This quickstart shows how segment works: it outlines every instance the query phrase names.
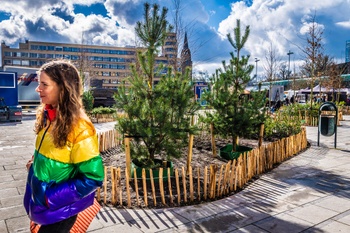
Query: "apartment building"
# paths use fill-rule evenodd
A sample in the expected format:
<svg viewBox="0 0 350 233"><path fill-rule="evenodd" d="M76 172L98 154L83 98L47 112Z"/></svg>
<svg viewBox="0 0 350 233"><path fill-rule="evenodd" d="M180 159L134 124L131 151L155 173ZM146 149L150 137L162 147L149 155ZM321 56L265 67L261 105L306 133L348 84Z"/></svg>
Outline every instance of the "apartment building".
<svg viewBox="0 0 350 233"><path fill-rule="evenodd" d="M80 44L58 43L34 41L27 40L23 43L19 43L18 48L13 48L2 42L1 45L2 67L11 66L33 68L38 68L48 61L55 59L67 59L75 63L78 69L90 78L90 86L106 88L118 88L121 84L131 73L130 65L136 62L137 50L143 50L144 48L131 46L125 47L104 46ZM178 59L176 58L177 50L176 33L169 33L162 50L162 54L156 58L156 64L162 63L166 65L178 63ZM155 82L158 80L156 76Z"/></svg>

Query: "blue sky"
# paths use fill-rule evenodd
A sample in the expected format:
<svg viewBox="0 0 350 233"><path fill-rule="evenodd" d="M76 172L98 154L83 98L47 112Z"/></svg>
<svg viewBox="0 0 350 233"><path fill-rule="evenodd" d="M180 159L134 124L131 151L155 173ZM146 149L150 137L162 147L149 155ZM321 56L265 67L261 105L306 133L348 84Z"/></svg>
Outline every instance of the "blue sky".
<svg viewBox="0 0 350 233"><path fill-rule="evenodd" d="M212 72L221 67L221 61L229 59L229 53L234 50L228 42L226 35L232 32L235 25L236 19L240 19L243 26L250 25L251 32L243 53L251 55L250 62L255 65L254 59L259 57L258 70L259 76L264 76L264 68L267 64L266 57L271 44L280 63L285 65L288 59L287 54L289 50L294 52L291 58L292 66L298 68L304 58L301 48L305 47L305 32L308 27L311 17L316 16L316 21L323 30L324 52L340 62L344 62L346 40L350 40L350 0L241 0L175 0L180 3L182 28L187 32L195 70ZM101 45L123 46L136 44L134 29L136 22L142 20L144 0L15 0L1 0L0 9L0 40L13 47L27 39L35 41L47 41L69 43L82 43ZM168 20L172 24L174 17L174 0L150 0L149 3L156 3L169 9Z"/></svg>

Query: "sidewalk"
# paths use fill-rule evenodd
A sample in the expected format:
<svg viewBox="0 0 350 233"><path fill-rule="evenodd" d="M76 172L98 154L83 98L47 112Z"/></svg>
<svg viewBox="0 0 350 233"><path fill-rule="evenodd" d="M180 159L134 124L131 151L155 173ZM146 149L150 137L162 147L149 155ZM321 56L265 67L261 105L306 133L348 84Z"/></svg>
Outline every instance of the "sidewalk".
<svg viewBox="0 0 350 233"><path fill-rule="evenodd" d="M350 232L350 116L345 116L345 121L341 122L342 126L338 127L337 149L334 149L334 136L328 137L320 136L320 147L317 146L317 127L307 127L307 138L312 146L306 151L285 162L272 171L264 175L238 194L216 201L199 205L164 209L119 209L106 207L102 209L92 223L88 231L89 233L126 232L130 233L139 232L274 232ZM33 144L35 136L32 130L34 121L31 117L25 117L21 123L6 123L0 124L0 183L1 187L0 192L0 232L29 232L29 222L22 205L22 201L26 176L25 164L32 154L34 149ZM114 125L110 124L97 124L96 129L101 132Z"/></svg>

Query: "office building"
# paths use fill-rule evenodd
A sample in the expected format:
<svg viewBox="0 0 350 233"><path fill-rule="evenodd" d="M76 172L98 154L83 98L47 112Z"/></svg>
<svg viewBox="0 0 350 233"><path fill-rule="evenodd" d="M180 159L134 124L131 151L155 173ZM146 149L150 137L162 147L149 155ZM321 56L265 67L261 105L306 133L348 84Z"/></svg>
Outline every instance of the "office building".
<svg viewBox="0 0 350 233"><path fill-rule="evenodd" d="M89 78L91 86L106 88L118 88L121 84L131 73L130 65L136 62L137 51L145 49L130 46L126 47L103 46L79 44L59 43L32 41L27 40L23 43L19 43L18 48L12 48L3 42L1 44L2 67L11 66L31 68L38 68L45 63L54 59L67 59L72 61L77 67L80 72L83 73L85 78ZM176 58L177 50L176 33L169 33L162 50L162 54L156 58L156 64L162 63L166 65L171 65L178 68L179 59ZM187 50L189 44L186 42ZM184 67L179 67L178 71ZM186 64L192 64L191 61ZM157 81L157 77L155 77L155 82Z"/></svg>

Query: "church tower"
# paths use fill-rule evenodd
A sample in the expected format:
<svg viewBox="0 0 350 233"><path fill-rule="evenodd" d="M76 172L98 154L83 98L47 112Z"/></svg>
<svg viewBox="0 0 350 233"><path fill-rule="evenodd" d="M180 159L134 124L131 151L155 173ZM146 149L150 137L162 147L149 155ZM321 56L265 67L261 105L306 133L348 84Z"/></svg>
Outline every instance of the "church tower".
<svg viewBox="0 0 350 233"><path fill-rule="evenodd" d="M188 45L187 33L186 31L183 46L183 48L181 52L181 69L183 74L184 74L187 67L189 67L192 71L192 65L191 52Z"/></svg>

